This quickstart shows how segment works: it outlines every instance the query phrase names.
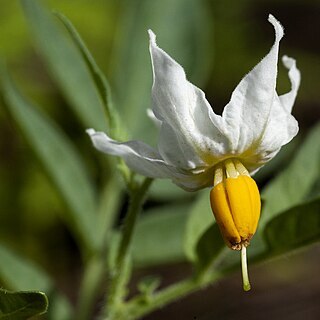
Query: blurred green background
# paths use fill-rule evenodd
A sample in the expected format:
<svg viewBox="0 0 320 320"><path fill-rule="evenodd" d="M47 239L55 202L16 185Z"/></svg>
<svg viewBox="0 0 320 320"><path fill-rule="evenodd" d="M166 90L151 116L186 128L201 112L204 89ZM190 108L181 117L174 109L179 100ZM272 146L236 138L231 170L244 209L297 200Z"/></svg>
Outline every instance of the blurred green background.
<svg viewBox="0 0 320 320"><path fill-rule="evenodd" d="M73 22L110 82L115 103L128 130L128 135L155 144L156 132L145 113L145 109L150 106L151 70L146 29L150 26L157 35L158 44L184 66L191 81L204 90L209 101L216 112L220 113L240 79L265 55L272 45L274 36L273 31L266 18L270 12L285 26L285 34L280 47L280 55L286 54L295 58L302 75L302 83L293 112L300 125L300 137L292 147L288 147L287 160L305 134L320 118L320 95L319 91L320 59L320 1L284 0L279 1L167 0L161 1L117 0L47 0L42 2L45 6L63 13ZM62 222L62 217L67 208L0 99L0 241L39 264L55 278L60 288L74 301L76 297L81 269L80 254L72 236ZM306 251L269 263L250 268L254 290L248 294L242 292L238 284L240 277L240 272L230 278L165 308L145 319L268 319L272 317L276 319L318 319L319 313L320 283L318 272L320 245ZM85 128L70 110L67 101L50 73L33 40L19 2L14 0L1 2L0 21L0 53L5 59L13 76L25 94L33 99L61 126L77 147L89 168L97 187L101 184L100 177L100 156L94 151L89 140L84 132ZM156 267L150 273L160 273L166 284L176 280L189 272L188 266L177 261L169 266ZM148 208L173 202L173 197L165 194L157 198L155 190L151 201L147 203ZM280 161L275 169L260 174L259 182L261 189L275 173L287 165ZM284 68L279 66L278 92L282 93L290 88ZM175 190L180 202L191 201L193 196ZM138 270L136 277L140 276L148 271Z"/></svg>

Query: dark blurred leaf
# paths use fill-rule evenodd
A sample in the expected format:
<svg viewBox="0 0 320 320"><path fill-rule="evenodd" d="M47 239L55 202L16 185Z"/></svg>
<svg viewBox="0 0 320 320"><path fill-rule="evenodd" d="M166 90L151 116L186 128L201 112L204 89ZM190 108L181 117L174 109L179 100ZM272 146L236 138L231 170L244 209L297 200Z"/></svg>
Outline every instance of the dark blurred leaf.
<svg viewBox="0 0 320 320"><path fill-rule="evenodd" d="M188 259L195 262L197 260L197 256L196 249L199 239L212 223L214 220L210 205L209 194L209 190L205 190L198 193L198 197L194 201L194 203L188 211L188 218L185 229L184 234L184 250L186 255Z"/></svg>
<svg viewBox="0 0 320 320"><path fill-rule="evenodd" d="M207 46L212 43L212 28L209 23L208 14L203 1L183 0L157 0L153 1L145 0L130 0L123 3L122 18L119 23L119 31L116 37L116 48L114 56L113 72L116 76L117 93L118 103L127 126L134 138L143 139L147 142L151 143L155 142L155 130L151 121L147 118L146 111L150 106L151 96L152 73L148 45L147 29L151 28L157 35L159 45L182 64L190 77L199 87L209 75L212 59L212 52Z"/></svg>
<svg viewBox="0 0 320 320"><path fill-rule="evenodd" d="M296 206L284 212L276 217L267 224L264 230L264 235L268 248L268 252L266 253L273 255L286 253L289 251L295 250L302 247L320 240L320 197L311 202Z"/></svg>
<svg viewBox="0 0 320 320"><path fill-rule="evenodd" d="M95 199L91 182L86 174L86 170L77 152L71 143L61 130L48 118L38 110L30 103L25 100L15 87L6 72L2 70L3 93L9 109L13 117L20 127L24 135L61 193L70 208L63 217L75 234L85 245L87 249L97 246L96 245L95 207Z"/></svg>
<svg viewBox="0 0 320 320"><path fill-rule="evenodd" d="M79 34L70 21L63 15L59 13L56 13L65 26L69 32L74 42L78 48L89 70L98 92L103 103L109 125L109 133L111 137L117 137L118 135L116 129L116 127L118 120L116 112L113 107L109 83L90 52Z"/></svg>
<svg viewBox="0 0 320 320"><path fill-rule="evenodd" d="M188 215L188 208L186 205L174 206L167 206L146 211L143 217L138 222L134 235L132 245L132 253L134 265L145 266L185 261L185 256L183 250L183 234Z"/></svg>
<svg viewBox="0 0 320 320"><path fill-rule="evenodd" d="M75 112L81 120L85 127L94 127L96 130L107 130L105 117L100 99L96 90L94 83L81 54L76 47L58 26L52 14L45 9L35 0L21 0L26 16L38 43L40 51L46 62L54 78Z"/></svg>
<svg viewBox="0 0 320 320"><path fill-rule="evenodd" d="M7 320L24 320L29 318L33 316L42 314L46 312L48 307L48 300L45 294L40 292L12 292L0 289L0 319Z"/></svg>
<svg viewBox="0 0 320 320"><path fill-rule="evenodd" d="M265 201L259 226L260 230L269 221L278 214L290 208L303 202L308 196L316 181L318 181L320 176L320 145L319 141L320 133L320 123L312 129L292 161L284 171L268 184L266 188L262 191L262 196Z"/></svg>
<svg viewBox="0 0 320 320"><path fill-rule="evenodd" d="M197 265L200 270L199 271L207 269L212 264L215 259L219 254L226 246L223 240L217 224L213 223L202 235L198 241L196 248L197 258Z"/></svg>

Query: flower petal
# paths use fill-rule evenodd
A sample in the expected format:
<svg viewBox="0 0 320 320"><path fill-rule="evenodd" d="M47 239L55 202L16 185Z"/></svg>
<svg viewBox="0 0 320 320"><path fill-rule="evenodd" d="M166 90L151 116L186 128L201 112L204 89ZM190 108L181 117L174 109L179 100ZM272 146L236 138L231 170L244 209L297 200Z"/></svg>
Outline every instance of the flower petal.
<svg viewBox="0 0 320 320"><path fill-rule="evenodd" d="M147 115L152 122L153 122L156 127L156 128L160 129L161 127L162 121L161 121L157 118L155 116L153 112L153 110L148 108L147 111Z"/></svg>
<svg viewBox="0 0 320 320"><path fill-rule="evenodd" d="M271 15L269 15L268 21L274 26L275 32L275 41L270 51L254 69L247 74L241 81L232 94L230 101L223 111L223 117L229 129L227 130L233 135L229 137L232 141L231 148L231 152L235 154L242 153L256 143L261 137L265 130L271 114L271 109L273 105L275 97L277 97L276 90L277 65L278 57L279 43L283 35L283 29L279 22Z"/></svg>
<svg viewBox="0 0 320 320"><path fill-rule="evenodd" d="M142 175L154 178L170 178L176 184L187 191L196 191L212 184L212 176L213 178L212 167L208 170L200 170L197 174L190 171L184 171L166 164L157 151L140 141L131 141L123 143L120 143L111 139L104 132L97 132L93 129L85 130L89 135L96 149L107 154L118 156L124 159L129 168Z"/></svg>
<svg viewBox="0 0 320 320"><path fill-rule="evenodd" d="M156 178L167 178L172 176L175 168L166 165L157 151L140 141L132 141L121 143L111 139L104 132L97 132L91 128L86 131L88 133L96 149L105 153L121 157L132 170L145 176Z"/></svg>
<svg viewBox="0 0 320 320"><path fill-rule="evenodd" d="M296 97L300 82L300 73L296 66L295 60L284 56L282 60L286 68L290 70L288 72L292 87L290 92L280 96L281 97L276 96L271 111L269 121L255 153L260 155L259 157L259 161L268 162L279 151L281 147L291 141L294 136L298 133L298 124L295 118L291 114L291 110Z"/></svg>
<svg viewBox="0 0 320 320"><path fill-rule="evenodd" d="M225 147L228 143L224 133L222 118L214 113L203 92L188 81L182 67L163 50L157 46L153 32L149 29L150 41L150 52L152 60L153 73L154 81L152 89L153 110L155 115L162 123L163 128L160 132L159 147L159 151L163 158L169 163L173 165L179 165L183 164L183 169L192 169L196 167L212 165L212 161L220 156L220 154L225 152ZM177 154L173 154L171 150L177 150ZM170 143L170 148L165 144ZM186 161L186 159L192 159L192 161Z"/></svg>
<svg viewBox="0 0 320 320"><path fill-rule="evenodd" d="M300 72L297 68L296 66L296 62L294 59L287 56L283 56L282 61L285 66L289 71L288 75L291 82L291 91L287 93L280 96L280 101L284 108L290 113L292 109L300 84L301 77Z"/></svg>
<svg viewBox="0 0 320 320"><path fill-rule="evenodd" d="M214 168L212 167L208 169L203 171L196 174L194 173L176 174L172 179L173 182L180 187L187 191L196 191L213 185Z"/></svg>

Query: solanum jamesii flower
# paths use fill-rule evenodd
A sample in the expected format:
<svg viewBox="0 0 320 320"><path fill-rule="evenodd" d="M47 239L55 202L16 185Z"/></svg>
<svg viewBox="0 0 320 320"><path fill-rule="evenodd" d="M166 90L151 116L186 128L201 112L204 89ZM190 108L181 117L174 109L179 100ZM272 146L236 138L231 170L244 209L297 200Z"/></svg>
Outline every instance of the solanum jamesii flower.
<svg viewBox="0 0 320 320"><path fill-rule="evenodd" d="M105 153L122 157L131 170L146 176L156 178L170 178L176 184L186 190L193 191L207 187L211 187L210 199L213 212L227 246L235 250L241 250L244 285L245 291L250 288L247 274L246 257L246 248L255 232L258 224L260 213L260 195L255 182L251 177L256 171L275 156L283 145L287 144L298 132L298 125L291 112L300 82L300 75L294 59L285 56L281 59L288 70L288 75L291 82L291 90L287 93L279 96L276 91L276 84L279 43L283 35L283 28L273 16L269 15L269 21L275 29L275 41L270 51L240 82L231 95L231 101L225 106L221 116L215 113L201 90L189 82L182 67L165 52L157 46L155 34L150 30L150 51L153 69L152 110L160 128L158 146L153 148L140 141L119 142L112 139L102 132L96 132L92 129L87 130L96 148Z"/></svg>

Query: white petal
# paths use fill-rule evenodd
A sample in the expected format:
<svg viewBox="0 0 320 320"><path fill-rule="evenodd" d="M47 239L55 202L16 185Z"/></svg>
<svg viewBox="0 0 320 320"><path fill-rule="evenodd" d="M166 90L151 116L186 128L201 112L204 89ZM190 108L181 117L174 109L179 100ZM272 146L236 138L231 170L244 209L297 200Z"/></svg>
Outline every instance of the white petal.
<svg viewBox="0 0 320 320"><path fill-rule="evenodd" d="M270 160L280 151L281 147L291 141L294 136L298 133L298 124L295 118L291 115L291 111L300 83L300 73L296 66L295 60L286 56L282 59L284 64L289 70L288 74L291 82L291 91L279 97L276 95L274 99L270 114L269 120L266 125L265 131L259 140L257 141L256 146L247 152L247 156L243 161L249 171L252 171Z"/></svg>
<svg viewBox="0 0 320 320"><path fill-rule="evenodd" d="M167 178L172 176L175 169L165 164L157 151L140 141L131 141L123 143L118 142L111 139L104 132L97 132L92 129L88 129L87 131L96 149L105 153L121 157L132 170L145 176L156 178Z"/></svg>
<svg viewBox="0 0 320 320"><path fill-rule="evenodd" d="M212 187L213 183L213 175L214 177L213 167L211 167L211 168L199 173L195 174L184 174L176 175L172 180L175 184L187 191L195 191L208 187Z"/></svg>
<svg viewBox="0 0 320 320"><path fill-rule="evenodd" d="M247 74L241 81L232 94L231 100L225 108L223 114L225 120L230 132L232 132L232 140L231 151L235 154L242 153L258 142L263 134L270 116L276 93L275 89L276 87L277 67L279 43L283 35L283 29L279 22L270 14L268 21L274 26L275 32L275 41L270 51L254 69Z"/></svg>
<svg viewBox="0 0 320 320"><path fill-rule="evenodd" d="M183 163L184 169L190 169L201 166L212 165L221 154L225 153L226 146L228 142L222 120L220 116L214 114L210 105L207 101L203 92L188 81L182 67L165 52L156 45L155 36L149 29L150 41L150 50L152 61L154 82L152 89L153 111L156 117L162 122L163 128L160 133L159 146L159 152L165 160L173 165L179 166ZM176 150L176 154L172 153Z"/></svg>
<svg viewBox="0 0 320 320"><path fill-rule="evenodd" d="M289 112L291 112L297 93L298 89L300 85L301 76L299 71L296 66L296 62L294 59L287 56L283 56L282 61L285 66L289 71L288 73L290 81L291 81L291 91L285 94L280 96L280 101L284 108Z"/></svg>
<svg viewBox="0 0 320 320"><path fill-rule="evenodd" d="M110 155L118 156L124 159L129 168L136 172L145 176L156 178L170 178L176 184L187 191L195 191L203 188L212 185L212 176L213 178L212 167L208 170L203 170L198 173L194 173L190 171L183 171L166 164L160 156L158 152L149 146L139 141L131 141L123 143L116 142L110 138L103 132L97 132L92 129L85 130L89 135L94 145L98 150Z"/></svg>

